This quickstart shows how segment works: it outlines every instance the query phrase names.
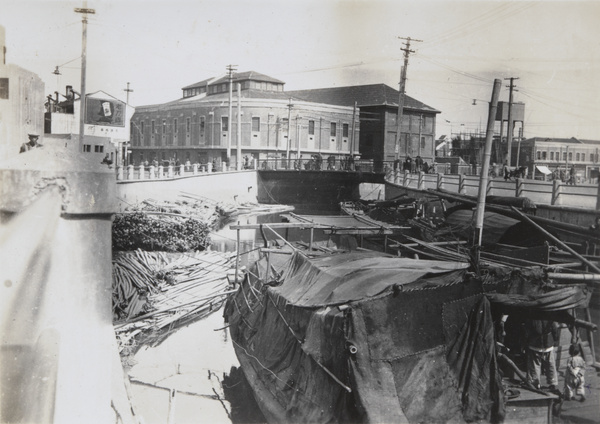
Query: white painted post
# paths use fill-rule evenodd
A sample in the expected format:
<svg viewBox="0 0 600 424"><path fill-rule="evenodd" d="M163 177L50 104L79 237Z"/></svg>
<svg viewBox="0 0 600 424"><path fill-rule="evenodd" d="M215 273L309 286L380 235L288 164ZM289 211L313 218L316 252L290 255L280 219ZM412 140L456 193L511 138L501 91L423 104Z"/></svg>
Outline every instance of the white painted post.
<svg viewBox="0 0 600 424"><path fill-rule="evenodd" d="M173 178L174 174L174 169L173 165L169 165L168 168L168 173L167 177L169 178Z"/></svg>
<svg viewBox="0 0 600 424"><path fill-rule="evenodd" d="M161 165L159 165L158 168L158 179L163 179L164 177L164 167Z"/></svg>
<svg viewBox="0 0 600 424"><path fill-rule="evenodd" d="M123 168L124 167L121 166L117 167L117 180L123 180L124 176L124 173Z"/></svg>
<svg viewBox="0 0 600 424"><path fill-rule="evenodd" d="M182 165L180 165L179 170L179 176L184 176L185 174L185 167L182 163Z"/></svg>
<svg viewBox="0 0 600 424"><path fill-rule="evenodd" d="M144 165L140 164L139 169L139 179L144 179L145 177L145 172Z"/></svg>
<svg viewBox="0 0 600 424"><path fill-rule="evenodd" d="M459 174L459 194L466 194L465 179L464 175L463 174Z"/></svg>
<svg viewBox="0 0 600 424"><path fill-rule="evenodd" d="M149 168L149 178L151 179L155 179L155 168L152 164Z"/></svg>
<svg viewBox="0 0 600 424"><path fill-rule="evenodd" d="M516 187L515 196L518 197L522 197L523 195L524 187L524 183L522 178L517 178L516 181Z"/></svg>
<svg viewBox="0 0 600 424"><path fill-rule="evenodd" d="M134 178L134 166L132 165L128 165L127 179L129 180L133 180Z"/></svg>
<svg viewBox="0 0 600 424"><path fill-rule="evenodd" d="M198 173L198 164L194 163L196 164L193 164L192 168L193 172L193 175L197 175Z"/></svg>
<svg viewBox="0 0 600 424"><path fill-rule="evenodd" d="M418 189L420 190L424 190L424 173L423 171L419 171L418 176Z"/></svg>
<svg viewBox="0 0 600 424"><path fill-rule="evenodd" d="M560 180L556 179L553 182L552 192L551 205L557 205L559 204L560 188L561 187Z"/></svg>

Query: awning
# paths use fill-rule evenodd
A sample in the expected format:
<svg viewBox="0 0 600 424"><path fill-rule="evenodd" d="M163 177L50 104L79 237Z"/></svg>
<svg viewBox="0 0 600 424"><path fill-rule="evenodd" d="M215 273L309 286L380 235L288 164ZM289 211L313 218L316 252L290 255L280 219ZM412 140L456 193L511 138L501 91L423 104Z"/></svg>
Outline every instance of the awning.
<svg viewBox="0 0 600 424"><path fill-rule="evenodd" d="M543 166L539 165L540 166L536 166L537 170L543 174L547 175L552 174L552 172L547 166Z"/></svg>

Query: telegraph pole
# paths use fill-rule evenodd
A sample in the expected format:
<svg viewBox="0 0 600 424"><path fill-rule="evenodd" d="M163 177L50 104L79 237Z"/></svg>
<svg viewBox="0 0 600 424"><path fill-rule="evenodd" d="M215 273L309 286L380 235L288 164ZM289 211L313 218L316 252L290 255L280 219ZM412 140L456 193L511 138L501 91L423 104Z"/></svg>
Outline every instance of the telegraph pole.
<svg viewBox="0 0 600 424"><path fill-rule="evenodd" d="M236 69L236 65L228 65L227 67L229 79L229 100L228 123L227 146L227 162L228 167L231 159L231 148L232 144L231 139L232 139L231 135L232 115L232 95L233 90L232 86L233 80L233 73Z"/></svg>
<svg viewBox="0 0 600 424"><path fill-rule="evenodd" d="M288 112L287 133L287 138L286 155L287 165L288 163L287 169L289 169L290 159L290 150L291 136L290 131L291 115L291 111L293 107L292 100L292 98L290 98L287 107L288 105Z"/></svg>
<svg viewBox="0 0 600 424"><path fill-rule="evenodd" d="M410 49L410 45L411 41L422 42L422 40L413 39L410 37L405 38L403 37L397 37L400 39L406 40L405 43L404 48L400 49L404 52L404 63L401 69L400 85L398 106L397 121L397 129L395 143L395 158L399 159L399 146L401 135L401 129L403 114L404 96L405 94L406 78L408 64L409 54L415 51ZM408 153L408 140L407 143L405 153Z"/></svg>
<svg viewBox="0 0 600 424"><path fill-rule="evenodd" d="M130 82L127 82L127 88L122 90L127 93L126 96L126 102L128 106L129 104L129 93L133 92L135 90L130 89Z"/></svg>
<svg viewBox="0 0 600 424"><path fill-rule="evenodd" d="M88 2L84 2L84 8L75 8L74 11L82 14L82 46L81 69L81 81L80 106L79 135L80 151L84 150L83 149L84 123L85 115L85 107L86 85L86 63L87 27L87 14L95 14L95 10L93 9L86 8Z"/></svg>
<svg viewBox="0 0 600 424"><path fill-rule="evenodd" d="M511 166L512 143L513 131L513 126L514 124L512 115L513 97L513 91L515 90L514 85L514 80L519 79L519 78L512 77L510 78L505 78L505 80L510 80L510 85L506 87L510 88L509 97L508 121L507 136L507 161L509 166Z"/></svg>

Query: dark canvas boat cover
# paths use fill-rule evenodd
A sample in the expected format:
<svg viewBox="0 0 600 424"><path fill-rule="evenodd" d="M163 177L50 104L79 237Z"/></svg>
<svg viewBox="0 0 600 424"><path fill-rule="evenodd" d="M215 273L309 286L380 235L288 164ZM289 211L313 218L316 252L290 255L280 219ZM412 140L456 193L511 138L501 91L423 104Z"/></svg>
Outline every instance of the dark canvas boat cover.
<svg viewBox="0 0 600 424"><path fill-rule="evenodd" d="M312 422L327 423L371 422L379 423L500 422L504 415L504 396L496 361L496 346L490 301L484 292L503 290L509 292L533 281L524 271L516 270L497 275L498 281L494 282L489 274L484 284L465 270L463 264L397 258L374 252L355 252L310 259L298 253L293 254L280 284L261 285L256 278L266 275L266 261L257 262L237 293L229 300L225 312L236 352L259 405L270 423Z"/></svg>
<svg viewBox="0 0 600 424"><path fill-rule="evenodd" d="M326 256L307 260L301 255L296 255L290 263L283 278L285 283L272 290L294 305L311 307L342 304L375 296L392 286L410 285L426 275L430 277L428 285L440 280L445 284L458 282L448 275L448 271L468 269L468 263L421 260L385 256L375 252L352 252L347 254ZM457 273L454 278L462 279L462 273ZM443 278L432 278L437 274L444 274Z"/></svg>
<svg viewBox="0 0 600 424"><path fill-rule="evenodd" d="M263 286L259 293L247 278L238 293L230 299L225 312L238 358L266 418L271 422L464 422L466 418L491 420L502 413L500 381L496 371L492 322L487 299L482 294L480 284L467 277L464 264L398 258L373 252L356 252L348 254L309 259L300 254L293 254L282 284L276 287ZM249 275L265 275L265 263L259 262Z"/></svg>

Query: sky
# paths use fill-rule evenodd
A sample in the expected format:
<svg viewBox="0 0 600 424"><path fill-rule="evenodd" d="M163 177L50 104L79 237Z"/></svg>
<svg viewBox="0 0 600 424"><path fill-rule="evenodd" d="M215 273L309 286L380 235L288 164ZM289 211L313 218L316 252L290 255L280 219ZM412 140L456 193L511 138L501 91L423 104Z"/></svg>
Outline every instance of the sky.
<svg viewBox="0 0 600 424"><path fill-rule="evenodd" d="M101 90L126 101L125 89L130 82L130 103L135 106L167 102L181 97L183 87L211 77L226 75L228 65L235 65L238 71L256 71L284 81L286 90L383 83L398 89L405 37L423 41L412 41L405 89L408 95L438 110L436 135L485 130L494 79L502 79L501 101L509 101L508 78L515 78L514 102L525 102L524 137L571 137L600 140L600 1L561 1L353 0L89 0L85 6L96 12L88 17L86 93ZM80 90L82 38L82 16L73 10L84 6L84 1L18 0L0 0L0 25L5 28L7 62L35 72L44 80L47 94L64 91L66 84ZM60 75L52 73L58 67Z"/></svg>

